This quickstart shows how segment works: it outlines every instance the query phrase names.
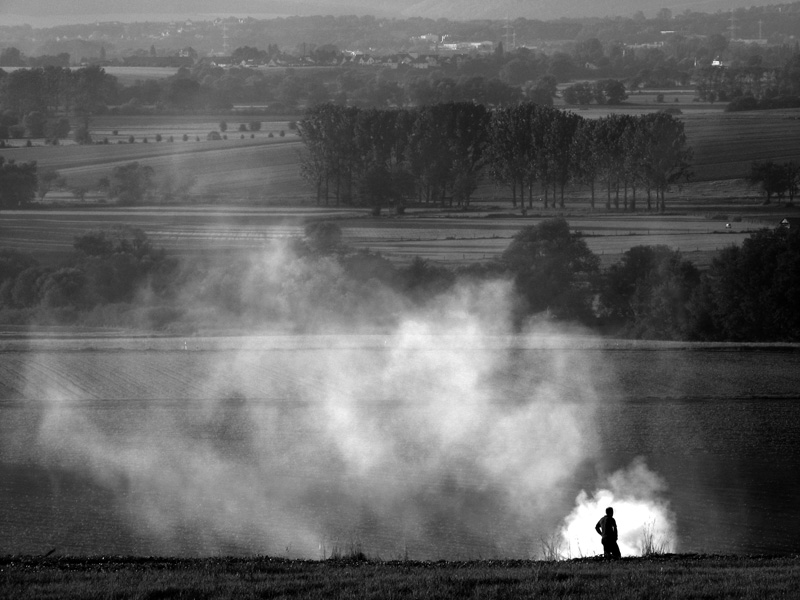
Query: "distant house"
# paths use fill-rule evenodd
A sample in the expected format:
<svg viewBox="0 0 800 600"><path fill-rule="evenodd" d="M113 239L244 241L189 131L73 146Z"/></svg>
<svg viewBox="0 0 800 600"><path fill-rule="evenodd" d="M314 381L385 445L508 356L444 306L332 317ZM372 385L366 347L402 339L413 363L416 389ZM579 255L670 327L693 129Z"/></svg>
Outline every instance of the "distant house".
<svg viewBox="0 0 800 600"><path fill-rule="evenodd" d="M796 230L800 230L800 217L785 217L779 222L779 227L787 229L792 231Z"/></svg>

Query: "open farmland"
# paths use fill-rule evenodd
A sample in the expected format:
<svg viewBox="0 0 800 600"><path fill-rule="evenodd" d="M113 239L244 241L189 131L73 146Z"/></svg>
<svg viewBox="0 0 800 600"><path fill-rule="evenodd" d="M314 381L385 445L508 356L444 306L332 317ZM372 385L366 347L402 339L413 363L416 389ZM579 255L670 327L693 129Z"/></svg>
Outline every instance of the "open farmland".
<svg viewBox="0 0 800 600"><path fill-rule="evenodd" d="M701 267L707 266L717 250L740 241L757 227L774 226L790 212L779 206L761 207L758 192L742 182L752 160L800 160L800 111L785 110L750 113L719 112L685 115L688 140L695 150L694 181L676 187L667 199L668 215L646 215L640 194L638 216L605 212L603 190L598 190L596 211L589 210L585 189L569 192L566 211L547 209L524 219L509 206L505 189L483 185L470 212L410 209L405 217L371 219L362 209L302 209L293 215L292 210L269 208L281 206L312 207L314 202L310 188L300 179L299 160L302 144L293 132L284 137L267 138L268 132L287 126L284 121L267 122L254 139L241 140L231 130L228 141L182 141L182 132L203 132L219 125L209 117L101 117L94 124L104 134L119 126L119 138L133 131L153 137L155 130L175 136L175 142L20 148L4 150L4 157L21 161L37 160L40 167L57 169L71 184L92 184L126 162L137 161L155 168L156 177L190 175L196 180L191 192L198 202L219 204L219 208L103 208L98 210L5 212L0 216L0 229L5 244L54 257L70 248L74 236L88 230L126 223L142 228L161 246L183 253L209 248L258 248L268 239L300 234L307 220L327 215L340 220L347 242L359 248L370 248L403 262L417 255L430 260L460 263L492 258L505 248L516 231L552 214L564 214L573 228L586 235L589 246L608 265L633 245L662 244L681 250ZM261 208L233 210L233 204L261 204ZM236 128L237 118L227 118L232 130ZM59 200L58 193L52 191L48 198Z"/></svg>
<svg viewBox="0 0 800 600"><path fill-rule="evenodd" d="M486 213L435 213L411 210L404 217L374 218L357 209L223 207L119 208L98 208L91 209L61 209L0 212L0 233L5 247L13 247L54 260L70 251L75 237L88 231L126 224L143 229L156 245L178 254L189 254L216 249L258 251L273 239L302 236L306 223L318 219L335 219L342 229L344 242L357 248L368 248L405 263L416 256L448 264L459 264L497 258L521 228L539 223L546 215L523 218L489 218ZM704 216L623 216L603 214L595 215L580 212L568 216L570 226L584 235L589 247L607 265L619 259L622 253L637 245L662 244L682 251L700 266L707 266L715 252L731 244L738 244L755 229L776 224L769 221L748 220L734 223L727 230L725 221L708 219Z"/></svg>
<svg viewBox="0 0 800 600"><path fill-rule="evenodd" d="M700 181L708 181L740 178L748 176L752 162L770 160L780 162L792 160L800 163L800 146L797 142L800 137L800 109L721 113L713 115L699 115L687 114L683 118L689 143L694 150L693 179Z"/></svg>
<svg viewBox="0 0 800 600"><path fill-rule="evenodd" d="M100 178L109 176L114 167L135 161L153 168L157 179L169 174L177 176L190 175L196 179L192 191L199 201L211 202L224 200L230 202L275 200L284 203L288 200L306 199L308 195L299 177L299 152L302 146L295 136L268 138L264 132L255 139L233 139L217 141L195 140L184 142L176 136L176 141L156 143L152 137L150 143L118 144L83 146L59 146L5 149L3 157L23 162L36 160L40 168L56 168L67 180L69 185L95 185Z"/></svg>
<svg viewBox="0 0 800 600"><path fill-rule="evenodd" d="M220 117L112 116L97 117L92 123L96 139L109 138L110 145L48 147L44 146L9 148L2 151L4 158L20 161L36 160L41 167L59 169L71 184L93 185L115 166L136 160L153 167L158 175L177 171L192 174L198 179L193 191L200 201L216 199L227 202L312 201L312 190L300 177L299 158L302 145L294 132L288 130L288 121L241 116ZM692 110L683 115L688 141L695 153L692 182L674 190L667 200L669 209L691 210L695 199L720 200L723 204L740 198L758 204L757 192L746 187L741 180L748 175L751 163L758 160L800 160L800 109L731 113L716 108L712 111ZM508 190L485 184L478 192L478 201L508 203ZM216 130L222 118L229 123L228 140L209 142L204 138L210 130ZM571 206L588 207L586 190L580 189L569 192ZM250 138L252 132L238 133L238 125L261 119L263 129ZM608 110L592 109L578 113L588 117L608 114ZM174 142L154 142L158 132L166 139L173 135ZM136 139L136 144L118 143L127 141L129 134ZM721 190L710 184L729 181ZM599 186L598 203L602 206L604 196ZM281 130L288 134L285 138L278 137ZM635 105L623 110L636 112ZM144 136L150 140L148 144L141 143ZM190 139L185 142L181 139L185 133Z"/></svg>
<svg viewBox="0 0 800 600"><path fill-rule="evenodd" d="M224 552L315 558L323 547L355 540L370 556L460 559L526 557L539 551L540 528L555 527L582 490L592 491L601 473L616 472L640 455L664 481L663 495L676 515L677 551L744 554L797 552L800 523L795 507L800 463L800 374L797 346L749 346L613 341L584 337L491 337L467 342L459 336L420 337L409 347L400 335L199 338L11 338L0 342L0 502L0 553L38 554L54 547L61 554L192 555ZM502 385L491 384L485 406L467 402L470 387L457 386L461 417L469 419L478 406L501 420L546 393L546 408L572 420L564 409L578 402L589 419L586 460L549 491L553 509L523 532L501 497L490 492L495 479L470 465L481 457L442 457L455 471L416 480L425 463L414 463L416 434L401 425L426 421L444 407L429 407L427 395L447 394L445 387L421 391L441 377L452 387L451 375L407 366L424 379L421 387L395 386L408 361L439 365L439 356L454 373L472 361L497 365ZM401 444L390 454L349 455L350 443L367 444L374 428L386 442ZM398 460L397 469L368 469L372 461ZM376 381L364 380L363 364L382 372ZM596 403L580 404L587 385L596 393ZM563 362L573 377L549 370ZM458 503L453 500L449 476L456 477ZM509 480L510 490L525 483L515 476ZM591 364L591 380L579 376ZM355 388L348 377L361 372ZM341 461L354 463L343 473ZM618 520L637 518L620 512ZM598 548L583 549L591 557Z"/></svg>

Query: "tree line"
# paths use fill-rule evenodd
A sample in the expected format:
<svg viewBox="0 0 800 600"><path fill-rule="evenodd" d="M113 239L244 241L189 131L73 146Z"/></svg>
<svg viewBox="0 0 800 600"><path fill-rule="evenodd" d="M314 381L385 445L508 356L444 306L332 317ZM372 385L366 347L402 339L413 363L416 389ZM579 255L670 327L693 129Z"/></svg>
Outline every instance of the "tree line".
<svg viewBox="0 0 800 600"><path fill-rule="evenodd" d="M574 113L532 103L522 103L493 110L475 103L451 103L407 109L362 109L326 104L310 109L297 127L305 146L301 169L304 178L314 187L318 204L359 204L372 207L378 214L383 207L392 206L402 210L408 200L466 206L481 182L490 180L509 189L514 207L519 205L524 212L533 205L534 197L540 197L544 205L564 205L564 190L569 183L588 186L594 208L596 187L601 184L606 190L606 206L636 211L638 194L645 194L648 209L665 210L665 193L671 184L688 175L692 154L687 145L683 123L665 112L639 116L613 115L598 119L585 119Z"/></svg>
<svg viewBox="0 0 800 600"><path fill-rule="evenodd" d="M155 247L144 231L126 226L84 233L74 239L74 251L59 265L43 266L28 254L0 248L0 321L126 326L189 332L198 327L282 326L291 331L314 331L358 324L393 327L400 316L418 308L432 308L460 286L500 281L510 282L514 295L512 325L522 329L530 318L580 322L604 334L636 338L729 341L800 341L800 232L782 228L757 230L739 246L728 247L715 257L709 270L702 273L679 252L664 246L636 246L624 253L619 261L604 270L579 233L571 231L566 219L554 218L520 230L497 259L449 268L418 258L400 266L369 250L354 250L343 242L341 229L330 220L308 224L304 236L288 242L290 259L265 263L264 257L244 253L174 257Z"/></svg>

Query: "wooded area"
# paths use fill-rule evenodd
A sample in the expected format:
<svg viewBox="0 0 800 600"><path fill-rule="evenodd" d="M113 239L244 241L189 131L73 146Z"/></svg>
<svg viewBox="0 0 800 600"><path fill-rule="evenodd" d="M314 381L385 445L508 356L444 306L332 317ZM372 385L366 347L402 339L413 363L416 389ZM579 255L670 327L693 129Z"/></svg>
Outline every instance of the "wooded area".
<svg viewBox="0 0 800 600"><path fill-rule="evenodd" d="M595 206L595 185L602 183L606 191L606 206L636 211L638 190L646 195L647 209L665 210L665 193L670 185L688 173L691 157L681 121L663 112L640 116L614 115L595 120L583 118L574 113L528 102L491 111L484 106L467 103L452 103L409 109L385 110L347 108L326 104L310 110L298 126L306 147L302 173L316 190L318 204L370 204L378 214L382 208L390 206L401 211L409 197L421 202L468 206L472 194L483 179L489 177L510 189L513 204L525 211L533 206L535 196L541 197L544 206L564 206L564 189L568 183L581 183L592 189L591 207Z"/></svg>

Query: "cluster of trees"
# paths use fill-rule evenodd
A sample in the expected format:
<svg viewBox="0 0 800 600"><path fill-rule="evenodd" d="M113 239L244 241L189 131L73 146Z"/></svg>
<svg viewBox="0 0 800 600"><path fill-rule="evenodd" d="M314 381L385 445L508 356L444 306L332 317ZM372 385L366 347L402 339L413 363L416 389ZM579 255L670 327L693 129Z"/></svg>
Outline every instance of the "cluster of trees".
<svg viewBox="0 0 800 600"><path fill-rule="evenodd" d="M407 199L469 206L470 198L486 175L510 189L515 208L519 200L523 211L532 206L535 193L540 194L546 208L551 194L563 207L565 187L572 182L589 186L594 207L596 185L599 181L607 187L606 208L613 206L636 211L637 190L646 191L649 210L655 194L656 209L665 210L665 192L672 183L687 175L691 153L687 145L682 122L663 112L640 116L614 115L593 121L572 113L527 102L491 111L484 106L469 103L451 103L408 109L383 110L321 105L308 111L298 127L306 148L301 173L315 187L318 203L356 203L380 208L387 205L402 207Z"/></svg>
<svg viewBox="0 0 800 600"><path fill-rule="evenodd" d="M762 162L754 162L751 167L749 179L752 184L758 186L765 194L765 204L770 204L774 195L780 200L787 196L790 204L794 201L795 196L800 188L800 165L791 161L783 163L779 163L769 160Z"/></svg>
<svg viewBox="0 0 800 600"><path fill-rule="evenodd" d="M135 161L114 167L109 176L103 177L97 182L96 188L105 192L108 198L115 200L121 205L134 205L143 203L185 201L189 200L191 190L197 180L192 173L176 173L168 170L157 178L153 168ZM67 181L56 171L51 169L39 170L35 161L18 163L0 156L0 209L17 209L34 200L37 195L41 201L52 189L67 188ZM69 188L74 196L82 200L95 186L78 185Z"/></svg>
<svg viewBox="0 0 800 600"><path fill-rule="evenodd" d="M733 111L797 107L800 103L800 53L795 52L784 59L780 65L764 66L760 55L753 55L747 64L715 67L707 67L698 70L695 76L697 98L703 101L719 101L730 102L726 110Z"/></svg>
<svg viewBox="0 0 800 600"><path fill-rule="evenodd" d="M49 66L60 67L70 67L70 54L66 52L59 53L56 55L41 55L33 57L26 56L18 49L14 47L8 47L0 51L0 67L45 67Z"/></svg>
<svg viewBox="0 0 800 600"><path fill-rule="evenodd" d="M145 284L156 292L164 288L168 280L166 276L175 264L163 251L154 248L142 230L128 227L117 227L110 231L95 231L77 237L74 245L76 252L61 265L52 267L39 265L30 255L7 249L0 250L0 308L14 310L42 308L63 310L59 317L70 321L76 317L76 311L86 310L99 305L133 302Z"/></svg>
<svg viewBox="0 0 800 600"><path fill-rule="evenodd" d="M49 66L43 68L21 69L10 72L0 71L0 139L31 137L45 137L56 140L66 137L71 128L69 119L66 115L74 115L79 118L81 124L75 130L75 139L81 143L92 141L87 128L92 115L106 112L108 103L113 101L116 90L116 78L108 75L100 67L87 67L73 71L66 67Z"/></svg>
<svg viewBox="0 0 800 600"><path fill-rule="evenodd" d="M574 105L587 105L593 102L602 105L620 105L628 96L623 83L619 81L611 79L605 79L592 82L580 82L567 87L562 91L562 97L567 104Z"/></svg>
<svg viewBox="0 0 800 600"><path fill-rule="evenodd" d="M34 199L38 184L37 163L33 162L18 163L13 160L7 160L0 155L0 209L11 209L18 208Z"/></svg>
<svg viewBox="0 0 800 600"><path fill-rule="evenodd" d="M513 320L518 326L534 315L580 322L609 334L641 338L729 341L800 341L800 233L781 228L756 232L741 244L723 250L704 274L678 252L663 246L638 246L627 251L619 262L604 270L579 233L572 232L564 219L550 219L520 230L497 260L462 266L452 270L418 258L399 266L370 251L354 251L343 243L340 228L333 222L310 223L303 238L292 242L291 257L266 269L262 260L245 255L227 255L220 261L207 254L176 259L153 247L143 231L127 227L87 233L75 238L75 252L59 267L43 267L29 256L13 250L0 250L0 318L37 318L68 322L133 313L144 314L137 325L183 329L220 323L236 326L280 324L295 330L313 330L361 322L388 326L410 306L434 306L442 296L464 282L510 280L517 295Z"/></svg>

